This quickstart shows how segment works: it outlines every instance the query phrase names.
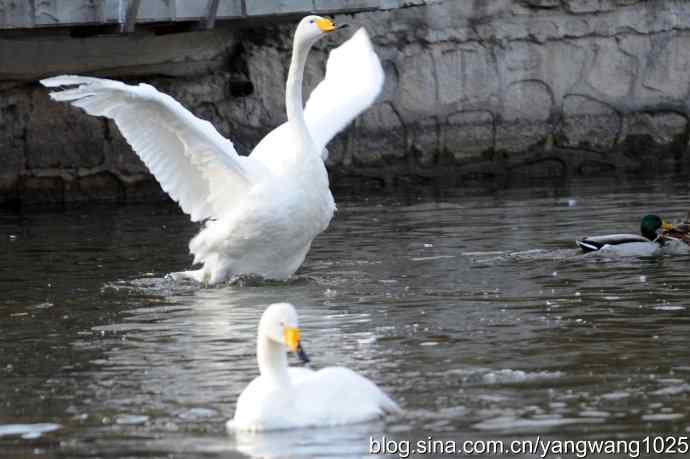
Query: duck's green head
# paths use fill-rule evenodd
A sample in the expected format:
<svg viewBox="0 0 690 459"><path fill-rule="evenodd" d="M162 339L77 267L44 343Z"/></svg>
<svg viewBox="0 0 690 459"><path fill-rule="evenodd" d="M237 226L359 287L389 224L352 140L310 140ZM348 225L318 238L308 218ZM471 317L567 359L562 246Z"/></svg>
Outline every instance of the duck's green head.
<svg viewBox="0 0 690 459"><path fill-rule="evenodd" d="M669 224L664 221L659 217L655 215L645 215L641 221L640 231L642 236L648 239L653 241L657 239L659 230L668 230L673 229L673 225Z"/></svg>

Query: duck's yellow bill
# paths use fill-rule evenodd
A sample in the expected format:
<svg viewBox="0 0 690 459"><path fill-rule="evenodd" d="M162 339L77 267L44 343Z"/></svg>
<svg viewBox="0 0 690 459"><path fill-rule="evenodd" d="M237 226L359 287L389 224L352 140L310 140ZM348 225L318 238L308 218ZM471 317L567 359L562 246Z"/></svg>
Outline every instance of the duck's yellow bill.
<svg viewBox="0 0 690 459"><path fill-rule="evenodd" d="M667 231L675 229L674 225L666 222L664 221L662 221L661 229Z"/></svg>
<svg viewBox="0 0 690 459"><path fill-rule="evenodd" d="M335 25L331 20L326 18L322 18L315 21L315 22L319 29L323 32L331 32L336 30L336 26Z"/></svg>
<svg viewBox="0 0 690 459"><path fill-rule="evenodd" d="M299 329L295 328L285 327L284 332L284 341L287 348L290 352L297 352L299 346L300 338L300 333Z"/></svg>

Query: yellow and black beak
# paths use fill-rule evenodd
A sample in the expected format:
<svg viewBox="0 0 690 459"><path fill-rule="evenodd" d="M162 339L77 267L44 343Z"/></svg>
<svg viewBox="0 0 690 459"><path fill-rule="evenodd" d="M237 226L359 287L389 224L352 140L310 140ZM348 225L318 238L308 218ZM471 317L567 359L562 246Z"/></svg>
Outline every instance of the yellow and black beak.
<svg viewBox="0 0 690 459"><path fill-rule="evenodd" d="M321 31L325 33L329 33L349 26L347 24L336 26L334 22L330 19L326 18L322 18L315 21L316 25Z"/></svg>
<svg viewBox="0 0 690 459"><path fill-rule="evenodd" d="M284 332L284 339L285 345L290 352L295 352L298 356L301 361L306 364L310 362L310 360L303 348L301 344L300 337L300 332L298 328L285 327Z"/></svg>
<svg viewBox="0 0 690 459"><path fill-rule="evenodd" d="M285 345L290 352L296 352L299 346L300 340L300 332L298 328L284 327L284 339Z"/></svg>
<svg viewBox="0 0 690 459"><path fill-rule="evenodd" d="M323 32L332 32L336 30L336 27L334 23L330 19L326 18L322 18L315 21L315 22L318 28Z"/></svg>

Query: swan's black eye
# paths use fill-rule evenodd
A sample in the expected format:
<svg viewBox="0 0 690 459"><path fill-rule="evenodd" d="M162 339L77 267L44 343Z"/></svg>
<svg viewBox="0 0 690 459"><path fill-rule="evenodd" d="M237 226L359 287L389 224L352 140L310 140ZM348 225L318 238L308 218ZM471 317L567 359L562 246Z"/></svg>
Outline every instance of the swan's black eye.
<svg viewBox="0 0 690 459"><path fill-rule="evenodd" d="M309 21L311 22L309 23L313 23L312 24L316 21L313 19Z"/></svg>

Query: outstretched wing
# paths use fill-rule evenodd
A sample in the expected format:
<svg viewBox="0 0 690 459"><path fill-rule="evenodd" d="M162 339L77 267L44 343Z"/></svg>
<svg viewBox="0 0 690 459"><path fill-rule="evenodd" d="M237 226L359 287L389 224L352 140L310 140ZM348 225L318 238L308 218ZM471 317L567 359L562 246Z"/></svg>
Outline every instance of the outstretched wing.
<svg viewBox="0 0 690 459"><path fill-rule="evenodd" d="M337 48L331 51L327 64L325 77L312 92L305 108L305 120L309 131L318 151L322 152L323 160L327 160L327 151L325 147L332 138L343 129L358 115L369 107L378 96L383 86L384 72L366 31L362 27L350 39ZM279 167L281 160L280 153L290 136L286 122L272 131L255 147L250 156L271 167Z"/></svg>
<svg viewBox="0 0 690 459"><path fill-rule="evenodd" d="M45 87L72 87L67 89L50 93L51 98L57 101L66 101L94 116L103 116L113 120L125 138L165 190L194 221L217 217L232 205L233 197L242 194L251 183L252 179L247 158L239 157L231 142L219 134L210 123L196 117L173 98L146 84L128 85L118 81L96 78L66 75L40 80Z"/></svg>
<svg viewBox="0 0 690 459"><path fill-rule="evenodd" d="M327 62L325 79L313 90L305 107L305 117L308 128L318 151L324 151L326 145L336 134L342 130L357 116L375 102L382 88L384 80L384 73L365 28L360 28L351 39L332 51Z"/></svg>

